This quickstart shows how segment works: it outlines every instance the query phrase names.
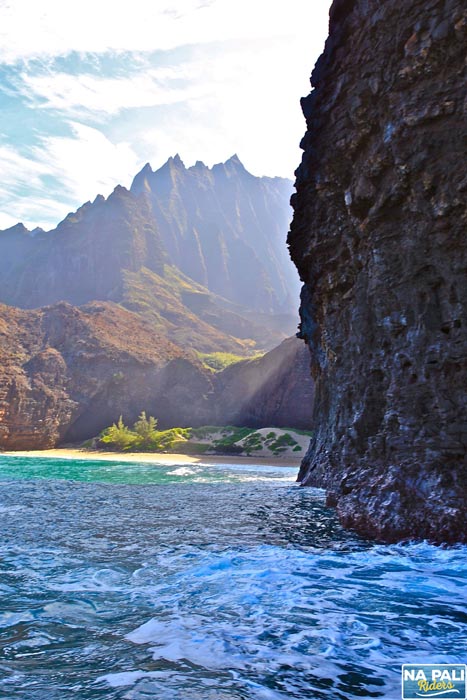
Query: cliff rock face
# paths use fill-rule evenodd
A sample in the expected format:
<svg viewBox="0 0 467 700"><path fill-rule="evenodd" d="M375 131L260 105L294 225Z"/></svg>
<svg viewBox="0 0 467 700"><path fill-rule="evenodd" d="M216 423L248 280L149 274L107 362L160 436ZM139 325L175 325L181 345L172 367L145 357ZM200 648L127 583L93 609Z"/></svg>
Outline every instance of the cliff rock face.
<svg viewBox="0 0 467 700"><path fill-rule="evenodd" d="M466 417L467 325L466 160L467 119L466 80L467 10L460 0L419 0L375 2L364 0L336 0L331 9L329 39L311 77L313 92L301 102L309 128L302 143L305 153L297 174L297 194L293 199L295 214L289 238L291 252L302 279L301 332L310 347L317 384L313 423L316 433L299 474L303 484L325 487L344 524L367 536L389 541L407 538L425 538L437 542L467 541L467 428Z"/></svg>
<svg viewBox="0 0 467 700"><path fill-rule="evenodd" d="M308 351L303 342L294 337L286 340L261 358L242 361L228 367L216 376L216 418L213 424L258 427L273 426L280 427L292 427L310 430L314 388L310 373L310 360Z"/></svg>

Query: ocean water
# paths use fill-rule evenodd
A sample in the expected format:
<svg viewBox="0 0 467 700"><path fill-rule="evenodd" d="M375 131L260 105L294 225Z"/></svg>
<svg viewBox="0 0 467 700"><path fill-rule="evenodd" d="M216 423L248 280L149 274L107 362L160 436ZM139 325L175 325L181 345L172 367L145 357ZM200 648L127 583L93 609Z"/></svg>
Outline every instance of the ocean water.
<svg viewBox="0 0 467 700"><path fill-rule="evenodd" d="M0 698L28 700L149 700L281 700L286 698L340 700L375 698L400 699L400 668L403 663L465 662L467 658L467 548L441 549L424 543L392 546L370 543L342 530L319 490L299 488L294 482L296 470L261 466L153 466L148 464L6 457L0 457Z"/></svg>

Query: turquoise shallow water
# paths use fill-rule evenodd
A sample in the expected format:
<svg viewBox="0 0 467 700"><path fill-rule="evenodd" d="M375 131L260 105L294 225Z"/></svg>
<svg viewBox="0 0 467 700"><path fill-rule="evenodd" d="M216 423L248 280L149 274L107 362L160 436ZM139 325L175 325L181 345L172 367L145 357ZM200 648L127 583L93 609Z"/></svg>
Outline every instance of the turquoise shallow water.
<svg viewBox="0 0 467 700"><path fill-rule="evenodd" d="M465 662L467 658L467 548L439 549L423 543L395 546L374 545L343 531L318 490L297 488L294 470L269 467L195 466L154 467L146 464L0 457L0 645L0 698L31 700L106 699L144 700L278 700L285 698L348 700L355 698L400 698L400 665L413 662Z"/></svg>

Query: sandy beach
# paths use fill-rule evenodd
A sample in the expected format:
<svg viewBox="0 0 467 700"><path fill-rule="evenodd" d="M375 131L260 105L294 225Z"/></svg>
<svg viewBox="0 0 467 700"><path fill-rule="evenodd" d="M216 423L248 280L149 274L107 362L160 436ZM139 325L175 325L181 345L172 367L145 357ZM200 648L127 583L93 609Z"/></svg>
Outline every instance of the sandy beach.
<svg viewBox="0 0 467 700"><path fill-rule="evenodd" d="M56 448L54 449L23 451L9 451L0 453L0 456L40 458L52 458L96 460L110 461L143 462L158 465L186 465L199 463L204 464L244 464L264 466L287 467L299 468L301 458L281 457L260 457L211 455L193 456L182 454L162 453L146 453L142 452L134 453L109 452L75 448Z"/></svg>

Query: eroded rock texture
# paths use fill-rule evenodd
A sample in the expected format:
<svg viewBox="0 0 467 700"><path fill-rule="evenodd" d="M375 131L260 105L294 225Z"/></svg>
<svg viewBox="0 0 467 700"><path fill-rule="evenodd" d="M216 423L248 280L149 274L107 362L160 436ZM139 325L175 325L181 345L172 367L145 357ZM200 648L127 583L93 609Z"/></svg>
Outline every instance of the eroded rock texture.
<svg viewBox="0 0 467 700"><path fill-rule="evenodd" d="M331 9L329 39L311 77L313 91L302 103L308 129L302 143L305 153L297 174L297 194L293 199L295 214L289 239L292 256L304 282L301 307L302 335L310 346L317 383L314 422L316 433L299 474L303 484L325 487L344 524L365 535L388 541L423 537L436 542L467 541L467 412L467 315L466 163L467 129L466 66L467 43L467 8L462 0L384 0L335 1Z"/></svg>

